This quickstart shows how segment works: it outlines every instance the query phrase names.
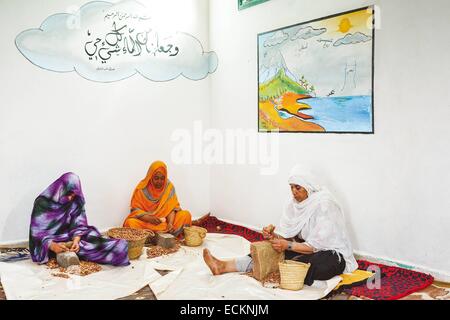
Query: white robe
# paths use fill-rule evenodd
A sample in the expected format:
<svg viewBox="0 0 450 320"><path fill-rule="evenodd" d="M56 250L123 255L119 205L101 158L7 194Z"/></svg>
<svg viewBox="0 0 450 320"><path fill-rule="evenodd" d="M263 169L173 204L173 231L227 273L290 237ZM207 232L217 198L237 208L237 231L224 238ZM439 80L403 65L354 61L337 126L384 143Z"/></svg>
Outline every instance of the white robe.
<svg viewBox="0 0 450 320"><path fill-rule="evenodd" d="M300 166L296 166L292 171L288 183L302 186L308 191L308 198L301 202L294 199L292 195L290 197L277 229L281 235L287 238L291 238L297 236L305 240L305 244L313 248L314 252L331 250L342 254L346 262L344 273L351 273L359 267L353 254L353 249L346 230L345 221L341 207L327 189L319 186L312 175Z"/></svg>

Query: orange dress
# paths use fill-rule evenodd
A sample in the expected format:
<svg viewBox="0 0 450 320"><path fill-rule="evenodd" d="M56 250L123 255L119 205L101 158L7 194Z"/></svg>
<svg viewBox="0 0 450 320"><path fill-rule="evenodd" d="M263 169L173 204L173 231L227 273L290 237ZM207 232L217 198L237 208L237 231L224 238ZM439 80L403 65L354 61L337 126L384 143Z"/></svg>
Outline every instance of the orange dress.
<svg viewBox="0 0 450 320"><path fill-rule="evenodd" d="M168 232L168 225L167 221L156 225L143 221L140 218L146 215L153 215L159 218L167 218L170 213L175 209L180 209L176 212L173 224L173 233L176 237L181 234L185 226L190 226L192 222L192 218L190 212L185 210L181 210L179 202L177 198L174 186L167 177L167 169L166 164L160 161L156 161L150 167L146 176L138 185L135 189L132 196L131 203L130 213L124 222L123 226L126 227L141 229L148 229L157 232ZM159 190L153 186L152 181L153 175L160 171L165 176L164 187Z"/></svg>

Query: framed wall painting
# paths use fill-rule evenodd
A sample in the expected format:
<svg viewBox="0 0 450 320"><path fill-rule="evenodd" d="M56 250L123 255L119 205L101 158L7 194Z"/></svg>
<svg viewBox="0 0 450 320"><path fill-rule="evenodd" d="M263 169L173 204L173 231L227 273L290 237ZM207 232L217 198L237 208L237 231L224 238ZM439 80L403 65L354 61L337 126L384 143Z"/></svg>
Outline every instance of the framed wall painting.
<svg viewBox="0 0 450 320"><path fill-rule="evenodd" d="M238 9L241 10L246 9L259 4L269 1L270 0L238 0Z"/></svg>
<svg viewBox="0 0 450 320"><path fill-rule="evenodd" d="M258 132L274 130L281 132L338 133L374 134L374 43L375 35L373 7L366 7L258 34Z"/></svg>

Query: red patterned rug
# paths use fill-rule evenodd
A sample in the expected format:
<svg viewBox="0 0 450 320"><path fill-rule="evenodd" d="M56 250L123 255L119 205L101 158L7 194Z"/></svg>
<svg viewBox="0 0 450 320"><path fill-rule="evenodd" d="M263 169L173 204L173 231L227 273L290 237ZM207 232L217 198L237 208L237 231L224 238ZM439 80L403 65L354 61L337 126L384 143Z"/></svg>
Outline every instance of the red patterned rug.
<svg viewBox="0 0 450 320"><path fill-rule="evenodd" d="M365 282L356 286L346 287L339 290L353 296L362 297L375 300L396 300L421 290L431 285L434 281L433 276L401 268L368 262L360 259L358 262L360 270L367 270L369 266L378 266L380 269L381 277L380 281L381 285L380 288L369 289ZM232 234L241 236L251 242L259 241L263 240L262 234L242 226L227 223L214 217L210 217L200 225L212 233Z"/></svg>
<svg viewBox="0 0 450 320"><path fill-rule="evenodd" d="M203 222L200 226L207 229L209 232L213 233L232 234L241 236L251 242L259 241L263 240L262 234L242 226L227 223L218 219L215 217L210 216L208 219Z"/></svg>
<svg viewBox="0 0 450 320"><path fill-rule="evenodd" d="M434 278L430 275L402 268L369 262L364 260L358 260L359 268L361 270L366 270L370 267L373 272L374 265L379 268L381 275L379 288L369 288L365 283L355 286L344 288L342 291L347 294L359 297L364 297L375 300L395 300L399 299L426 288L432 284L433 284Z"/></svg>

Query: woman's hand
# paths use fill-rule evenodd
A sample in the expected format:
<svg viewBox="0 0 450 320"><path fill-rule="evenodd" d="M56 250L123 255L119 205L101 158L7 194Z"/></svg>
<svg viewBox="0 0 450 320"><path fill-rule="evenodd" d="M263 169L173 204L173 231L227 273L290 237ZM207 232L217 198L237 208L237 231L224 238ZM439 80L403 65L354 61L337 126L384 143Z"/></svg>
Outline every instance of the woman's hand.
<svg viewBox="0 0 450 320"><path fill-rule="evenodd" d="M272 225L270 225L268 226L263 228L262 232L263 238L267 240L271 240L275 238L273 233L275 229L276 228Z"/></svg>
<svg viewBox="0 0 450 320"><path fill-rule="evenodd" d="M78 237L79 236L73 238L73 244L71 248L70 249L71 252L78 253L80 249L79 243L81 239L82 238Z"/></svg>
<svg viewBox="0 0 450 320"><path fill-rule="evenodd" d="M50 250L57 254L64 252L66 252L70 250L62 243L51 242L50 246L49 247Z"/></svg>
<svg viewBox="0 0 450 320"><path fill-rule="evenodd" d="M162 221L157 217L153 215L147 214L143 216L139 219L141 220L148 223L155 225L158 225L162 223Z"/></svg>
<svg viewBox="0 0 450 320"><path fill-rule="evenodd" d="M289 243L287 240L281 239L272 239L270 241L274 250L275 250L278 252L283 252L287 250Z"/></svg>
<svg viewBox="0 0 450 320"><path fill-rule="evenodd" d="M160 219L158 217L154 216L150 216L148 217L150 221L149 221L151 224L158 225L162 223Z"/></svg>
<svg viewBox="0 0 450 320"><path fill-rule="evenodd" d="M170 233L174 231L174 230L173 226L176 214L179 211L176 211L180 208L174 208L171 213L167 216L167 231Z"/></svg>

